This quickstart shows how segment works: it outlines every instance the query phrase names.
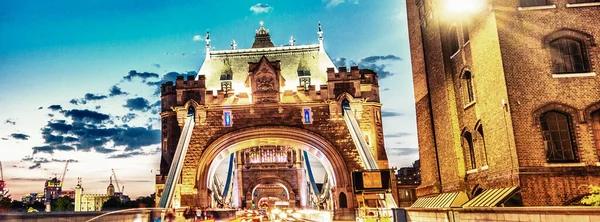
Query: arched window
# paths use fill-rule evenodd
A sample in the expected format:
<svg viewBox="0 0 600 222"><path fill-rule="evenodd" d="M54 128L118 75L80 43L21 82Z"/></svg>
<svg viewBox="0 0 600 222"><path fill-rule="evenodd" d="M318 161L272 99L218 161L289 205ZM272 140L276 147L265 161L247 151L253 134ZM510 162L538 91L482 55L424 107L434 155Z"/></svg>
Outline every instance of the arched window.
<svg viewBox="0 0 600 222"><path fill-rule="evenodd" d="M459 44L458 39L456 26L454 24L449 30L448 34L448 38L450 49L451 55L453 55L457 53L459 49Z"/></svg>
<svg viewBox="0 0 600 222"><path fill-rule="evenodd" d="M468 153L468 158L466 158L468 161L467 165L471 166L470 167L470 169L476 169L477 165L476 164L475 151L473 145L473 141L472 134L469 132L467 131L463 133L463 144L462 142L463 149L465 149Z"/></svg>
<svg viewBox="0 0 600 222"><path fill-rule="evenodd" d="M483 157L484 165L488 165L487 153L487 149L486 149L484 133L482 125L479 125L476 130L477 132L477 142L479 149L481 149L483 153Z"/></svg>
<svg viewBox="0 0 600 222"><path fill-rule="evenodd" d="M523 7L541 6L545 5L549 5L549 0L520 0L520 6Z"/></svg>
<svg viewBox="0 0 600 222"><path fill-rule="evenodd" d="M339 208L346 208L348 207L346 194L343 192L341 192L339 196Z"/></svg>
<svg viewBox="0 0 600 222"><path fill-rule="evenodd" d="M470 71L465 71L462 76L462 87L463 98L464 104L465 106L475 101L473 85L472 79L472 75Z"/></svg>
<svg viewBox="0 0 600 222"><path fill-rule="evenodd" d="M464 44L468 43L470 39L469 36L469 26L468 21L464 21L462 25L462 32Z"/></svg>
<svg viewBox="0 0 600 222"><path fill-rule="evenodd" d="M592 125L593 135L597 151L598 151L600 155L600 110L596 110L598 111L593 112L591 116L592 116Z"/></svg>
<svg viewBox="0 0 600 222"><path fill-rule="evenodd" d="M576 160L576 159L570 121L569 117L565 114L554 111L549 111L541 115L540 118L541 127L546 148L546 153L547 161L552 162L571 162Z"/></svg>
<svg viewBox="0 0 600 222"><path fill-rule="evenodd" d="M589 68L587 63L587 59L584 52L583 44L576 40L569 38L559 38L550 42L551 53L553 68L553 73L575 73L588 72Z"/></svg>

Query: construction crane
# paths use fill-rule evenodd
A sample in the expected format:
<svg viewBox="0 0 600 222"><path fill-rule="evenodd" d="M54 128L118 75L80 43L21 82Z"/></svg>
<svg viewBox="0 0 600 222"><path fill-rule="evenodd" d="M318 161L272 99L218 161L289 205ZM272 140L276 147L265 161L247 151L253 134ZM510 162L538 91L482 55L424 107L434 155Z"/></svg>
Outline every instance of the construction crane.
<svg viewBox="0 0 600 222"><path fill-rule="evenodd" d="M114 176L118 191L122 194L120 195L123 195L124 189L124 185L121 189L121 186L120 186L115 172L114 169L111 169L113 173L113 177Z"/></svg>
<svg viewBox="0 0 600 222"><path fill-rule="evenodd" d="M3 174L2 165L0 161L0 197L5 195L9 191L5 189L5 182L3 178Z"/></svg>
<svg viewBox="0 0 600 222"><path fill-rule="evenodd" d="M67 160L66 163L62 176L61 175L60 185L61 191L62 189L62 185L64 184L64 180L65 176L68 166L70 160Z"/></svg>

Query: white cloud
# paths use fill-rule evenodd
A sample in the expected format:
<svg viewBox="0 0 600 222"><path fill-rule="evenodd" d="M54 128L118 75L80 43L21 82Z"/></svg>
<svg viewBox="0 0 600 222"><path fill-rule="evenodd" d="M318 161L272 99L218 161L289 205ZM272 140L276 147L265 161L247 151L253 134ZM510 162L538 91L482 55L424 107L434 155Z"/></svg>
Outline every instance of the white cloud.
<svg viewBox="0 0 600 222"><path fill-rule="evenodd" d="M193 41L204 41L204 38L200 35L197 35L193 36Z"/></svg>
<svg viewBox="0 0 600 222"><path fill-rule="evenodd" d="M274 8L267 4L257 3L259 4L254 5L250 7L250 11L252 11L256 14L264 13L268 13L272 11L273 9Z"/></svg>
<svg viewBox="0 0 600 222"><path fill-rule="evenodd" d="M343 3L346 3L346 0L322 0L322 2L327 3L326 7L328 8L335 7ZM348 3L357 4L360 2L357 0L349 0Z"/></svg>

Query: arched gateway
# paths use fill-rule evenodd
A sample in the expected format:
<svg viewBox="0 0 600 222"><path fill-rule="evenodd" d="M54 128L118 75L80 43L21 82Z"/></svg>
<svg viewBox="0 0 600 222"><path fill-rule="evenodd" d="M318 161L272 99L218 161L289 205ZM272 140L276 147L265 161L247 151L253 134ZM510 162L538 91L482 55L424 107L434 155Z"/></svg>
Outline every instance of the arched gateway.
<svg viewBox="0 0 600 222"><path fill-rule="evenodd" d="M157 197L161 196L165 180L177 149L180 136L192 128L188 147L182 163L182 173L176 184L173 202L174 207L194 206L199 207L215 207L215 192L221 192L213 179L219 162L235 153L231 168L234 173L230 183L234 192L231 203L237 203L236 207L255 207L248 204L258 200L286 200L300 208L315 206L333 209L337 212L352 212L357 205L351 186L351 171L365 169L364 156L371 156L370 166L389 167L384 147L378 80L377 74L372 71L351 67L349 71L344 67L336 68L324 50L322 32L319 24L319 44L297 46L290 40L291 46L274 47L268 31L262 26L257 30L253 47L249 49L235 49L235 42L232 50L210 51L210 39L207 32L206 58L197 78L190 76L177 78L176 82L167 82L161 86L162 113L162 147L161 170L156 179ZM306 154L314 155L324 167L328 178L323 184L315 184ZM185 119L188 115L194 118L194 127L183 128ZM354 114L351 122L344 112ZM348 202L340 204L340 199Z"/></svg>

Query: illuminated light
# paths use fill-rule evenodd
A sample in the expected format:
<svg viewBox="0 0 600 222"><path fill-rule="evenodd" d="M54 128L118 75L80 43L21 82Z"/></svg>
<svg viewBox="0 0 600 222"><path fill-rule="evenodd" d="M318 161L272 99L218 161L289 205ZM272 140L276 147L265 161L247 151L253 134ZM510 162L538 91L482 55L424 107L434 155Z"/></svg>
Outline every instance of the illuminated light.
<svg viewBox="0 0 600 222"><path fill-rule="evenodd" d="M447 0L446 5L448 11L454 13L472 13L480 11L485 6L484 1L480 0Z"/></svg>
<svg viewBox="0 0 600 222"><path fill-rule="evenodd" d="M223 119L224 123L223 121L224 126L229 127L230 127L232 122L231 121L231 111L224 111L224 115Z"/></svg>
<svg viewBox="0 0 600 222"><path fill-rule="evenodd" d="M310 108L304 108L304 122L307 123L311 123Z"/></svg>

